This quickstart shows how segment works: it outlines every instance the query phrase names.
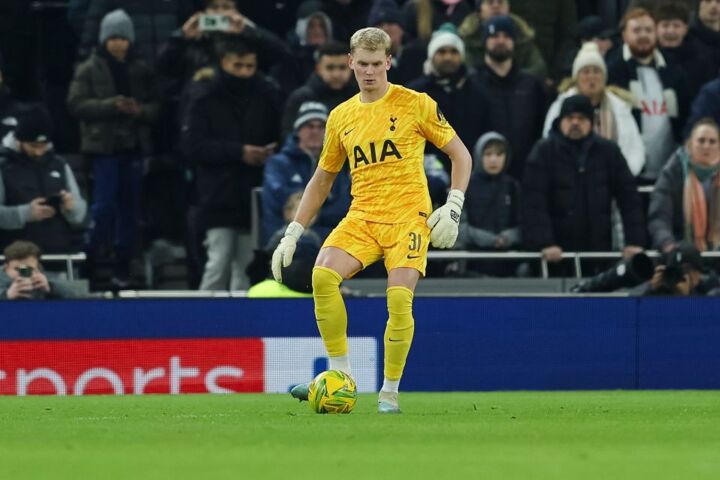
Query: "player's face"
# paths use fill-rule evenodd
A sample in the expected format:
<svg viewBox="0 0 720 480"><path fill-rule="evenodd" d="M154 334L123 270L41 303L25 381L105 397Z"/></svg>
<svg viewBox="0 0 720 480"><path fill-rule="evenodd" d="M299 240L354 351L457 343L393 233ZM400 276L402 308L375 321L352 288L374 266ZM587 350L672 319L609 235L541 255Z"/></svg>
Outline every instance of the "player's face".
<svg viewBox="0 0 720 480"><path fill-rule="evenodd" d="M623 32L623 40L628 46L635 57L642 58L646 58L652 54L656 46L656 30L654 20L648 16L642 16L628 21Z"/></svg>
<svg viewBox="0 0 720 480"><path fill-rule="evenodd" d="M661 47L670 48L675 48L681 45L688 31L688 25L684 22L678 19L658 21L657 28L658 43Z"/></svg>
<svg viewBox="0 0 720 480"><path fill-rule="evenodd" d="M391 64L391 56L380 50L375 51L371 51L361 48L357 48L354 52L350 54L350 68L354 71L355 77L360 89L367 92L371 92L381 88L385 88L387 81L387 72L390 68Z"/></svg>
<svg viewBox="0 0 720 480"><path fill-rule="evenodd" d="M583 68L578 72L577 83L578 89L581 94L592 98L600 94L605 89L605 76L602 69L595 65L590 65Z"/></svg>
<svg viewBox="0 0 720 480"><path fill-rule="evenodd" d="M461 65L462 61L460 53L457 49L450 47L444 47L437 50L432 59L433 66L437 73L442 76L451 75L458 71Z"/></svg>
<svg viewBox="0 0 720 480"><path fill-rule="evenodd" d="M351 74L348 63L348 58L344 55L323 55L316 66L316 71L325 84L329 86L333 90L340 90L348 83Z"/></svg>
<svg viewBox="0 0 720 480"><path fill-rule="evenodd" d="M706 167L712 167L720 163L720 141L717 130L708 125L702 125L694 129L688 142L688 147L693 163Z"/></svg>
<svg viewBox="0 0 720 480"><path fill-rule="evenodd" d="M248 79L255 75L257 68L257 56L253 53L240 56L236 54L232 53L224 56L221 62L221 67L225 72L238 78Z"/></svg>

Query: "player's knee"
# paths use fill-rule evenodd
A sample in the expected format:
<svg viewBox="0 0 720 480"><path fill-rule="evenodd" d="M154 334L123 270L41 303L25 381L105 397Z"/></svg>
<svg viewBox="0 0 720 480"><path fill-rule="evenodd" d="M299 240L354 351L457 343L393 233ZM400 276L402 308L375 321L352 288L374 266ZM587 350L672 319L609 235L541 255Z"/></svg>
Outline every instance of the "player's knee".
<svg viewBox="0 0 720 480"><path fill-rule="evenodd" d="M407 288L403 287L391 287L387 289L387 302L389 317L388 323L392 328L400 330L414 328L414 319L412 313L413 292Z"/></svg>
<svg viewBox="0 0 720 480"><path fill-rule="evenodd" d="M338 289L340 284L342 281L342 277L335 271L326 267L317 266L313 268L312 277L312 281L313 291L316 293L326 293L326 292Z"/></svg>

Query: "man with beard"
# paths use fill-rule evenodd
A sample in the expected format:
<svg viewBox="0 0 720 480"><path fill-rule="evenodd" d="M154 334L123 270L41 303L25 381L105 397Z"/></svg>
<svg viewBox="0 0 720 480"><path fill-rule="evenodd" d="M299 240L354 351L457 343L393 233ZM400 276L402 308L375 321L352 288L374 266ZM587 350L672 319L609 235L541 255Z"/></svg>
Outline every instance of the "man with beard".
<svg viewBox="0 0 720 480"><path fill-rule="evenodd" d="M694 94L699 91L703 85L716 77L719 56L717 51L706 46L693 35L688 35L688 26L690 14L688 8L684 5L675 1L669 1L659 5L654 12L657 23L657 29L658 43L669 63L679 66L686 74L688 82L688 90Z"/></svg>
<svg viewBox="0 0 720 480"><path fill-rule="evenodd" d="M228 39L220 48L218 73L210 89L192 104L185 124L182 128L185 154L197 165L197 189L199 222L206 233L207 262L200 286L200 290L233 290L246 288L250 285L244 270L252 256L250 229L250 198L252 188L261 184L264 161L274 152L278 138L278 117L280 113L280 91L276 85L257 72L257 53L252 47L237 39Z"/></svg>
<svg viewBox="0 0 720 480"><path fill-rule="evenodd" d="M621 212L626 243L623 253L628 257L642 250L641 246L645 244L645 227L641 200L633 177L619 148L614 142L602 138L593 132L594 109L588 97L576 95L566 99L548 137L537 143L528 159L522 188L521 209L522 237L528 250L540 250L548 262L560 262L563 251L609 251L611 247L611 203L615 200Z"/></svg>
<svg viewBox="0 0 720 480"><path fill-rule="evenodd" d="M654 181L678 143L682 142L682 132L687 116L689 101L689 93L686 76L680 68L667 62L657 47L656 25L654 17L644 8L632 8L625 14L620 25L624 44L615 57L608 60L608 84L613 84L629 90L633 95L634 111L646 147L647 157L646 167L639 177L646 181Z"/></svg>
<svg viewBox="0 0 720 480"><path fill-rule="evenodd" d="M547 96L542 80L537 77L523 72L515 63L513 59L515 36L515 26L511 18L506 16L497 16L492 18L485 24L484 31L485 56L483 65L479 67L476 78L485 89L490 99L489 111L486 116L492 119L492 129L503 135L509 142L513 152L513 162L507 172L516 179L522 179L525 160L532 146L541 136L547 102Z"/></svg>
<svg viewBox="0 0 720 480"><path fill-rule="evenodd" d="M475 79L468 74L468 69L464 64L465 50L464 43L450 24L446 24L441 29L434 33L428 46L427 57L430 67L430 73L414 80L407 87L414 90L426 93L437 102L440 109L454 126L459 137L472 146L480 136L489 130L490 117L486 114L490 108L490 102L485 88ZM432 144L427 144L425 152L434 154L441 160L446 171L450 172L450 159Z"/></svg>

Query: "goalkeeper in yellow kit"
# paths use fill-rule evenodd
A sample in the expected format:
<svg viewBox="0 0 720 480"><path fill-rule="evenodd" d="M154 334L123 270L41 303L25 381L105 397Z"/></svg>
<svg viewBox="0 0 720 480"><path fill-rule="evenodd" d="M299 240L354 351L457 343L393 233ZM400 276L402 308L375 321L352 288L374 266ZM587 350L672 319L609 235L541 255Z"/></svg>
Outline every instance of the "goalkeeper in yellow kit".
<svg viewBox="0 0 720 480"><path fill-rule="evenodd" d="M294 221L288 227L272 258L272 271L276 280L281 281L281 268L290 265L298 240L327 197L335 178L346 160L350 163L353 199L348 214L326 239L316 261L312 276L316 321L329 357L330 369L351 374L347 340L347 313L339 288L342 281L382 258L388 273L387 303L389 316L384 337L384 382L379 395L378 410L382 413L399 413L398 388L414 333L412 309L414 291L419 277L426 272L428 241L437 248L451 248L455 243L464 196L471 170L471 155L432 99L428 96L388 82L387 73L391 65L390 37L378 28L363 28L351 37L349 61L361 92L335 108L330 114L326 127L325 141L317 169L306 187ZM427 139L448 155L452 162L452 181L447 203L433 212L424 171L424 148ZM295 398L307 400L308 384L300 384L290 391Z"/></svg>

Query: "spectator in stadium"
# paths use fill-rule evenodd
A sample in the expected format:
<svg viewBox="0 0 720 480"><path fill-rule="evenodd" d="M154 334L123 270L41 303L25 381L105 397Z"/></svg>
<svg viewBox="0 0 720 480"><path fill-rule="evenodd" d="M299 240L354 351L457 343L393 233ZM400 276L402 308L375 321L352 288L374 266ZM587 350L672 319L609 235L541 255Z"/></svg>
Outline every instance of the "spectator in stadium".
<svg viewBox="0 0 720 480"><path fill-rule="evenodd" d="M217 63L216 48L218 43L228 36L236 36L255 45L264 61L269 65L288 56L289 52L283 42L273 34L256 24L237 10L236 0L204 0L205 8L193 14L163 42L160 48L155 65L159 74L180 79L183 86L200 69L213 66ZM223 30L208 30L200 21L205 15L220 15L229 17L228 28Z"/></svg>
<svg viewBox="0 0 720 480"><path fill-rule="evenodd" d="M641 200L635 182L619 147L614 143L593 133L594 109L589 99L580 94L565 99L548 138L537 143L528 160L522 185L521 220L523 241L530 250L541 250L544 259L550 262L560 262L563 250L578 251L609 251L611 247L611 203L615 200L621 212L626 243L623 253L628 257L640 251L645 243L645 227Z"/></svg>
<svg viewBox="0 0 720 480"><path fill-rule="evenodd" d="M238 39L227 39L220 48L218 75L212 82L212 87L192 104L182 129L184 153L197 167L198 220L206 232L205 243L208 258L200 287L203 291L247 288L248 284L245 268L252 255L250 228L250 200L252 188L261 184L263 165L276 148L279 135L278 124L281 105L281 92L277 86L257 71L257 53L251 46Z"/></svg>
<svg viewBox="0 0 720 480"><path fill-rule="evenodd" d="M94 171L94 191L91 209L92 223L87 243L88 265L92 277L95 260L107 254L108 242L113 241L116 262L113 274L116 282L122 285L128 283L130 276L130 264L133 257L139 219L143 157L151 153L150 129L158 111L155 76L150 67L134 55L132 47L135 43L134 26L129 16L123 10L115 10L104 17L100 26L99 47L89 58L77 67L68 94L67 102L70 112L81 121L81 151L92 158Z"/></svg>
<svg viewBox="0 0 720 480"><path fill-rule="evenodd" d="M4 66L2 55L0 57L0 143L6 135L17 127L19 111L21 107L21 103L14 98L4 80L3 74Z"/></svg>
<svg viewBox="0 0 720 480"><path fill-rule="evenodd" d="M324 12L307 9L313 5L306 4L296 13L298 17L294 31L288 34L287 42L290 46L291 54L287 56L280 62L275 64L271 71L271 75L280 85L285 92L289 94L298 87L304 84L315 70L317 61L318 49L334 39L331 20Z"/></svg>
<svg viewBox="0 0 720 480"><path fill-rule="evenodd" d="M689 104L689 94L685 75L679 67L667 63L664 56L657 47L656 25L653 17L647 10L640 8L632 8L624 16L620 26L624 43L622 47L612 59L608 60L608 83L627 89L632 93L636 116L644 142L647 155L646 166L640 177L646 181L654 181L672 152L680 142Z"/></svg>
<svg viewBox="0 0 720 480"><path fill-rule="evenodd" d="M577 22L575 36L572 42L565 43L561 50L558 54L553 69L554 78L559 81L571 76L574 61L583 45L588 42L592 42L596 44L601 55L605 58L606 54L614 47L613 37L614 31L608 28L600 17L596 16L589 16Z"/></svg>
<svg viewBox="0 0 720 480"><path fill-rule="evenodd" d="M594 109L593 127L596 134L618 144L628 164L629 169L634 176L639 175L645 163L645 147L636 122L632 114L632 98L629 92L616 87L607 85L607 70L605 62L595 42L586 42L573 62L572 77L570 81L561 84L559 96L551 106L545 118L544 136L548 136L566 98L579 94L586 96L590 99Z"/></svg>
<svg viewBox="0 0 720 480"><path fill-rule="evenodd" d="M685 138L690 137L690 131L695 124L701 119L706 117L713 119L716 123L720 124L720 76L704 85L700 90L692 104L691 111L685 130Z"/></svg>
<svg viewBox="0 0 720 480"><path fill-rule="evenodd" d="M489 132L480 137L474 145L473 156L473 170L466 193L465 214L461 218L458 240L455 247L459 249L501 251L517 247L520 242L520 185L517 181L505 173L510 163L510 147L506 139L497 132ZM506 265L501 265L499 269L494 267L492 272L483 269L484 273L498 274L500 269L507 273Z"/></svg>
<svg viewBox="0 0 720 480"><path fill-rule="evenodd" d="M368 18L368 25L382 29L390 36L392 42L391 55L392 67L388 74L388 78L390 82L401 85L406 85L411 81L423 74L423 67L426 58L427 42L422 39L413 39L410 35L406 34L403 23L403 16L395 0L375 0Z"/></svg>
<svg viewBox="0 0 720 480"><path fill-rule="evenodd" d="M477 79L485 88L490 99L490 108L487 115L491 120L491 128L500 133L509 141L513 154L513 161L507 173L521 181L526 158L534 143L541 137L547 102L546 90L541 79L522 71L513 59L515 41L515 24L508 16L494 16L484 26L485 50L484 63L478 68Z"/></svg>
<svg viewBox="0 0 720 480"><path fill-rule="evenodd" d="M426 93L437 102L439 108L454 127L459 137L472 146L481 135L489 130L490 117L486 114L490 109L490 102L485 87L469 74L468 69L463 62L465 54L464 44L451 24L446 24L432 36L427 49L427 64L430 73L412 81L408 87L414 90ZM443 163L445 169L449 172L451 163L449 158L433 145L428 144L425 152L435 154Z"/></svg>
<svg viewBox="0 0 720 480"><path fill-rule="evenodd" d="M266 243L274 233L286 225L283 212L287 199L294 193L303 191L315 170L319 155L322 148L328 109L320 102L304 102L296 113L293 125L294 133L288 137L281 151L269 158L265 167L262 194L262 244ZM350 179L348 170L343 170L338 176L326 201L320 211L312 228L323 240L346 214L350 204Z"/></svg>
<svg viewBox="0 0 720 480"><path fill-rule="evenodd" d="M717 124L712 119L704 118L696 122L686 143L675 152L661 172L651 196L649 215L649 229L654 247L665 252L672 250L681 240L694 244L700 251L714 250L720 247L720 160L720 132Z"/></svg>
<svg viewBox="0 0 720 480"><path fill-rule="evenodd" d="M429 41L432 34L435 31L442 25L449 22L458 27L467 16L473 12L467 1L459 0L406 0L402 8L403 22L409 35L425 42Z"/></svg>
<svg viewBox="0 0 720 480"><path fill-rule="evenodd" d="M720 48L720 2L717 0L699 0L697 3L697 11L695 16L690 25L690 32L695 37L713 52L717 53ZM714 66L717 71L720 64L716 62ZM720 58L716 55L715 61L720 63Z"/></svg>
<svg viewBox="0 0 720 480"><path fill-rule="evenodd" d="M52 120L44 107L32 106L20 116L17 129L4 138L4 149L0 150L0 249L19 239L32 241L49 253L74 253L81 249L75 232L82 224L86 216L87 206L81 195L73 173L68 164L54 152L51 142L53 130Z"/></svg>
<svg viewBox="0 0 720 480"><path fill-rule="evenodd" d="M293 125L296 119L298 110L302 104L309 101L318 102L324 104L328 111L357 93L357 86L351 80L351 71L348 65L348 56L349 49L347 45L336 42L330 42L318 48L315 71L307 80L304 85L295 90L288 98L283 111L281 132L283 139L294 131Z"/></svg>
<svg viewBox="0 0 720 480"><path fill-rule="evenodd" d="M545 0L541 2L534 0L512 0L512 11L521 18L529 19L535 31L535 42L543 56L546 65L550 66L555 64L556 57L565 45L572 43L575 34L578 17L575 0Z"/></svg>
<svg viewBox="0 0 720 480"><path fill-rule="evenodd" d="M30 241L15 241L4 249L3 254L5 258L3 268L0 272L0 300L55 299L63 299L80 298L87 295L82 289L66 281L60 279L50 278L44 273L41 261L41 248Z"/></svg>
<svg viewBox="0 0 720 480"><path fill-rule="evenodd" d="M688 8L683 4L676 1L667 1L657 6L654 13L657 23L658 44L666 58L668 63L680 67L686 74L689 92L693 95L700 90L701 86L714 78L717 74L718 64L720 52L707 47L693 35L688 35L690 14Z"/></svg>
<svg viewBox="0 0 720 480"><path fill-rule="evenodd" d="M126 11L137 29L137 42L134 42L136 55L150 65L154 63L159 47L185 19L193 13L193 0L160 1L150 0L90 0L84 22L80 43L80 58L84 59L91 54L101 29L101 21L109 12L119 9Z"/></svg>
<svg viewBox="0 0 720 480"><path fill-rule="evenodd" d="M334 39L347 44L352 33L361 28L365 27L370 8L370 3L366 0L307 0L301 4L298 10L309 11L321 11L328 15L333 25Z"/></svg>
<svg viewBox="0 0 720 480"><path fill-rule="evenodd" d="M707 271L700 253L693 243L681 242L669 250L664 257L661 264L656 266L654 274L650 281L635 290L638 295L653 296L663 295L668 296L679 296L702 295L707 293L708 285L711 289L718 280L715 274L705 275ZM717 295L717 290L709 294Z"/></svg>
<svg viewBox="0 0 720 480"><path fill-rule="evenodd" d="M519 69L541 78L548 77L548 69L544 59L535 42L535 32L525 20L518 16L510 13L510 4L508 0L476 0L477 11L468 15L462 23L459 29L460 36L465 40L466 52L466 63L472 67L477 67L483 64L484 60L487 56L486 41L489 33L493 37L498 24L489 21L498 17L503 19L503 24L508 21L512 24L513 40L512 59ZM503 25L506 34L510 28ZM488 30L488 25L492 25Z"/></svg>

